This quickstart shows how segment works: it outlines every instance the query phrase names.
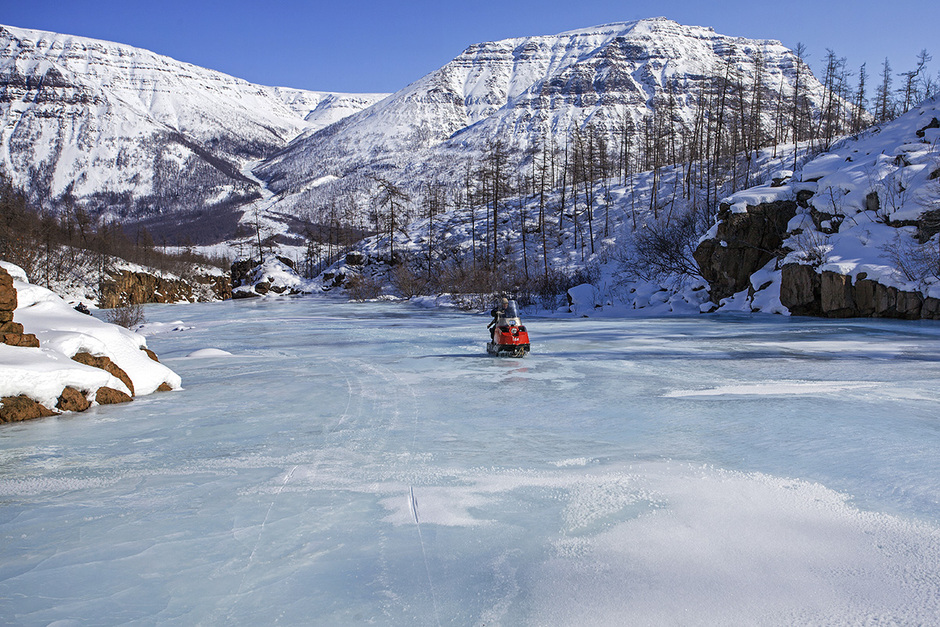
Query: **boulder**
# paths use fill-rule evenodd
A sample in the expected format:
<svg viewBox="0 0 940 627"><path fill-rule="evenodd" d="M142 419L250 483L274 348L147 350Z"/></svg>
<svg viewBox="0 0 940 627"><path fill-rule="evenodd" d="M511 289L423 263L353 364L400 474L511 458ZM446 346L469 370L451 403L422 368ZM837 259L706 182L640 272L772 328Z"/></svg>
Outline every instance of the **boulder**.
<svg viewBox="0 0 940 627"><path fill-rule="evenodd" d="M123 392L109 387L100 387L96 394L96 402L101 405L130 402L132 398Z"/></svg>
<svg viewBox="0 0 940 627"><path fill-rule="evenodd" d="M57 400L56 408L62 411L74 411L79 412L84 411L89 408L91 404L87 399L84 393L72 387L66 387Z"/></svg>
<svg viewBox="0 0 940 627"><path fill-rule="evenodd" d="M49 417L55 415L55 412L47 408L38 402L25 395L20 395L15 397L3 397L0 401L0 423L9 422L14 422L43 417Z"/></svg>

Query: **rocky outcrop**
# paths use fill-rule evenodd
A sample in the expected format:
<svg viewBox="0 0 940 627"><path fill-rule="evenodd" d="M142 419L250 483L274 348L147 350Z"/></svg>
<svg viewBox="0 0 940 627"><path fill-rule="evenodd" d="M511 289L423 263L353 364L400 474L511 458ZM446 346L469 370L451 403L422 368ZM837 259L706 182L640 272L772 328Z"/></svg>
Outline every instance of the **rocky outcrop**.
<svg viewBox="0 0 940 627"><path fill-rule="evenodd" d="M154 303L194 302L205 299L198 292L207 290L200 290L189 281L179 278L164 278L150 273L122 270L109 274L99 285L100 294L99 305L103 308L111 308L127 305ZM215 297L224 300L231 297L231 282L227 276L203 276L197 278L197 282L207 287Z"/></svg>
<svg viewBox="0 0 940 627"><path fill-rule="evenodd" d="M10 395L0 398L0 423L13 422L56 415L68 411L84 411L92 406L92 399L99 404L111 404L131 401L135 392L134 382L127 372L106 356L80 352L71 357L73 361L103 370L122 382L130 393L101 385L106 379L96 376L90 381L98 381L86 389L79 389L89 381L88 376L72 377L72 381L86 381L80 384L68 383L68 375L59 383L64 387L57 397L43 391L35 398L28 388L6 386L4 393ZM34 349L40 347L36 335L23 333L23 325L13 321L13 315L19 303L19 297L11 275L4 267L0 268L0 341L25 352L15 355L14 361L34 359L43 362L49 359L67 359L68 353L62 354L62 347L56 348L54 341L48 342L45 353ZM149 359L158 362L157 355L145 347L140 347ZM164 381L155 391L169 391L175 388ZM63 302L61 306L64 312L83 318ZM29 323L27 314L23 312L24 322ZM112 385L124 388L111 378ZM8 371L11 366L4 364Z"/></svg>
<svg viewBox="0 0 940 627"><path fill-rule="evenodd" d="M783 200L754 206L748 205L745 212L734 212L729 204L722 203L717 216L718 223L714 237L702 241L693 254L703 278L709 282L712 300L716 302L749 288L751 275L763 267L776 256L782 256L781 248L789 221L796 215L797 205L795 201Z"/></svg>
<svg viewBox="0 0 940 627"><path fill-rule="evenodd" d="M60 396L56 405L56 408L61 411L74 411L79 412L87 410L92 405L83 392L73 387L66 387Z"/></svg>
<svg viewBox="0 0 940 627"><path fill-rule="evenodd" d="M123 392L109 387L100 387L96 393L95 401L100 405L115 404L129 402L133 399Z"/></svg>
<svg viewBox="0 0 940 627"><path fill-rule="evenodd" d="M868 279L864 272L854 277L830 271L819 273L810 265L786 264L781 273L780 302L794 315L801 315L834 318L868 317L905 319L909 320L924 319L940 320L940 299L924 296L918 292L906 291Z"/></svg>
<svg viewBox="0 0 940 627"><path fill-rule="evenodd" d="M215 296L222 300L230 300L232 297L232 285L230 276L226 275L212 275L210 276L197 276L196 281L207 286Z"/></svg>
<svg viewBox="0 0 940 627"><path fill-rule="evenodd" d="M821 278L812 266L797 264L788 264L782 267L781 275L780 301L793 315L812 316L821 316Z"/></svg>
<svg viewBox="0 0 940 627"><path fill-rule="evenodd" d="M17 306L17 293L13 285L13 278L4 268L0 267L0 343L13 346L28 347L39 347L39 342L35 335L25 333L22 325L13 321L14 311Z"/></svg>

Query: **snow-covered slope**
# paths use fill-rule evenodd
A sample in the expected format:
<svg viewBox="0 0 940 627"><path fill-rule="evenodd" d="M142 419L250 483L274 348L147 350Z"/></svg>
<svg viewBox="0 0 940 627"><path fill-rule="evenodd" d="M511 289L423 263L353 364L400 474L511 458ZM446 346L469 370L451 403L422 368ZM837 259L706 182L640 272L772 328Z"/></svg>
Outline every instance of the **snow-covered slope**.
<svg viewBox="0 0 940 627"><path fill-rule="evenodd" d="M339 177L332 185L346 185L342 178L371 169L405 183L425 178L431 172L446 179L461 173L468 155L479 154L494 137L503 140L512 149L525 150L547 135L563 145L570 131L590 124L611 140L625 121L634 136L651 110L652 101L664 98L671 89L676 98L675 113L680 129L691 127L696 95L730 70L747 86L757 81L759 58L763 64L760 74L764 91L769 95L782 89L791 93L798 62L794 54L778 42L723 36L708 28L680 25L663 17L571 31L551 36L526 37L472 45L454 60L370 108L350 116L334 126L299 136L290 147L255 170L276 191L295 195L282 202L281 208L305 202L300 192L317 187L329 193L328 186L318 185L325 175ZM821 103L823 89L804 66L805 88L810 109ZM765 128L773 124L769 113L764 116Z"/></svg>
<svg viewBox="0 0 940 627"><path fill-rule="evenodd" d="M319 129L379 99L381 95L351 95L265 87L130 46L91 39L2 26L0 30L0 169L17 185L29 190L34 198L57 199L67 192L98 211L137 218L153 213L218 205L255 193L256 183L240 174L241 164L273 154L304 129Z"/></svg>
<svg viewBox="0 0 940 627"><path fill-rule="evenodd" d="M855 137L845 139L798 170L787 183L777 186L766 185L739 192L724 201L734 214L745 215L752 207L791 204L796 213L782 234L782 250L791 252L784 258L771 260L764 269L754 269L750 283L752 287L723 302L724 308L786 313L786 306L814 314L836 317L866 315L909 318L940 317L940 188L940 102L935 96L893 121L874 127ZM794 299L794 290L800 290L781 268L796 264L812 269L817 276L815 301ZM717 224L704 239L715 238L719 228Z"/></svg>

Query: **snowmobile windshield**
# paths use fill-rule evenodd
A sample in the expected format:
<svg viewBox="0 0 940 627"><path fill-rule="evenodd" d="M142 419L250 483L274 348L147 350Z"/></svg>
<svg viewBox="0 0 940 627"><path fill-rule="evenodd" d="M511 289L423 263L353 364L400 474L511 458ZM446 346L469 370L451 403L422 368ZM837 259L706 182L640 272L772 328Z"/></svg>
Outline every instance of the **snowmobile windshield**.
<svg viewBox="0 0 940 627"><path fill-rule="evenodd" d="M505 312L504 317L509 318L519 318L519 316L516 302L514 300L510 300L507 307Z"/></svg>

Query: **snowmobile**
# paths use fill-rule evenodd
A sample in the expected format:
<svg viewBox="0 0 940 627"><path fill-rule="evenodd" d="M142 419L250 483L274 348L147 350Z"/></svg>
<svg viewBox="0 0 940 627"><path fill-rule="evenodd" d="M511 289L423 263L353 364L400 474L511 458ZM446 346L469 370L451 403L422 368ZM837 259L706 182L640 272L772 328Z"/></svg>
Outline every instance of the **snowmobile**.
<svg viewBox="0 0 940 627"><path fill-rule="evenodd" d="M492 336L486 346L488 354L500 356L524 357L530 350L530 342L526 327L521 324L515 300L508 300L504 299L501 306L493 310L494 321L490 324Z"/></svg>

